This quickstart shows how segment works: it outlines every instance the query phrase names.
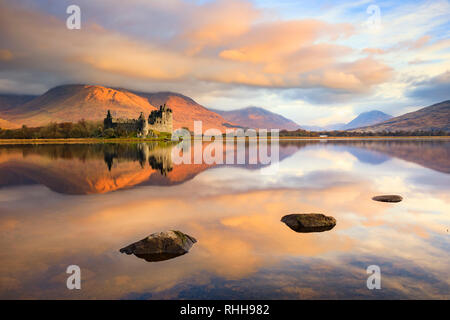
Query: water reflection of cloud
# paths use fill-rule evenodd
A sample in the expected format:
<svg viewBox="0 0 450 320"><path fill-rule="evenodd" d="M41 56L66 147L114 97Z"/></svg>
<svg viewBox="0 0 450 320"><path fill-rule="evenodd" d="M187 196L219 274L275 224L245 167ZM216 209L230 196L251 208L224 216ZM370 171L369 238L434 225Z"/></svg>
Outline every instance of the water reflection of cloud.
<svg viewBox="0 0 450 320"><path fill-rule="evenodd" d="M106 294L110 297L122 296L131 291L151 290L154 294L171 288L186 281L192 285L197 285L198 274L204 272L223 279L236 280L251 277L259 277L260 270L277 268L280 262L298 257L319 257L327 264L338 259L340 252L358 256L365 252L375 254L381 262L390 257L398 257L421 264L428 272L445 269L449 261L443 260L440 265L435 263L435 256L442 252L414 233L411 229L398 228L399 222L387 208L370 200L371 193L367 185L356 184L325 188L320 191L282 189L193 198L189 202L176 193L161 198L150 193L137 195L130 204L129 195L121 192L121 196L103 195L101 205L92 198L80 202L78 196L59 202L50 202L42 207L42 213L37 215L36 210L18 213L23 225L7 238L3 238L2 243L16 249L1 254L5 264L0 268L2 274L11 274L4 283L14 283L13 279L23 287L36 276L41 275L52 266L78 262L96 275L87 280L86 291L90 294ZM148 267L126 257L119 257L114 253L122 245L155 231L177 227L200 240L189 254L167 262ZM297 211L333 213L338 222L336 228L325 234L298 235L292 232L278 220L283 214ZM430 232L434 232L435 222L425 215L418 220L415 214L409 213L399 221L411 221L411 226L418 224ZM28 277L22 277L22 272L28 272L29 264L38 266ZM365 222L378 221L378 226L370 229L364 228ZM102 285L103 291L94 288L109 278L107 286ZM11 243L20 234L21 243ZM282 284L271 283L270 286L283 287ZM448 222L448 217L441 216L441 220ZM315 288L319 297L323 291ZM131 277L131 281L124 281L124 277ZM112 266L106 267L108 258ZM154 276L148 277L150 271Z"/></svg>
<svg viewBox="0 0 450 320"><path fill-rule="evenodd" d="M255 276L238 279L228 279L211 275L209 281L205 283L196 283L182 282L168 290L157 292L152 292L152 299L196 299L222 299L226 298L239 299L342 299L350 298L363 299L398 299L443 298L447 296L448 284L440 281L440 277L429 275L426 271L406 260L402 259L388 258L379 263L383 271L382 290L368 290L366 286L367 275L365 271L366 266L378 260L376 256L364 255L359 257L355 260L355 256L349 255L330 263L316 258L305 258L297 260L286 260L273 268L260 270ZM144 291L140 295L135 293L134 297L141 298L148 297L149 293Z"/></svg>
<svg viewBox="0 0 450 320"><path fill-rule="evenodd" d="M426 174L422 173L418 175L408 177L407 183L415 187L418 185L429 190L441 190L446 192L450 190L450 175L441 175L434 172L427 172Z"/></svg>

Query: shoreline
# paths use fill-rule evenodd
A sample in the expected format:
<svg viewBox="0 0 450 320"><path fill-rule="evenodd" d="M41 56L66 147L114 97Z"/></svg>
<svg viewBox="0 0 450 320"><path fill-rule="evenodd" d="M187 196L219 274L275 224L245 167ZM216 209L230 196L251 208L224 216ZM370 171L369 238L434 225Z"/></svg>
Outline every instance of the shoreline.
<svg viewBox="0 0 450 320"><path fill-rule="evenodd" d="M147 138L144 139L140 138L113 138L109 139L95 138L69 138L65 139L0 139L0 145L36 144L88 144L111 143L129 143L152 142L158 142L165 143L176 142L176 141ZM320 141L329 140L450 140L450 136L362 136L360 137L279 137L279 141L308 140L322 140ZM244 139L248 140L248 136ZM190 140L198 140L193 138ZM225 137L223 141L227 140ZM267 140L271 140L269 137ZM210 142L209 140L204 142Z"/></svg>

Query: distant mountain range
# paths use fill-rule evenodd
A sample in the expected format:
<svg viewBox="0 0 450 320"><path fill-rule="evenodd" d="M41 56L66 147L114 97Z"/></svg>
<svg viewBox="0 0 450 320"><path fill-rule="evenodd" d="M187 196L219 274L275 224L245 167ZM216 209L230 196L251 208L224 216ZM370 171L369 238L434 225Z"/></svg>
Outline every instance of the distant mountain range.
<svg viewBox="0 0 450 320"><path fill-rule="evenodd" d="M408 113L382 122L375 125L367 126L353 131L371 132L388 131L394 131L401 130L406 131L431 130L435 131L440 130L450 132L450 100L449 100L432 105L413 112Z"/></svg>
<svg viewBox="0 0 450 320"><path fill-rule="evenodd" d="M316 126L299 125L293 121L277 114L258 107L251 107L230 111L225 111L213 110L222 115L226 120L237 124L244 127L257 128L275 128L291 130L303 129L313 131L323 131L344 130L373 132L380 131L399 131L397 130L409 131L424 130L422 131L439 130L450 132L450 100L448 100L398 117L394 117L379 110L374 110L362 113L348 123L337 123L322 127Z"/></svg>
<svg viewBox="0 0 450 320"><path fill-rule="evenodd" d="M368 126L376 124L392 118L392 116L385 113L381 111L375 110L371 110L373 111L364 112L359 115L348 123L341 123L331 124L323 127L317 126L302 126L305 130L316 131L323 131L344 130L348 130Z"/></svg>
<svg viewBox="0 0 450 320"><path fill-rule="evenodd" d="M25 103L37 97L33 95L22 95L4 94L0 94L0 128L9 129L18 127L19 125L4 119L2 115L13 109L17 106Z"/></svg>
<svg viewBox="0 0 450 320"><path fill-rule="evenodd" d="M238 124L243 127L252 128L259 129L257 128L296 130L300 128L298 124L293 121L286 118L280 115L259 107L246 107L248 108L238 109L239 110L226 111L211 109L210 110L215 112L219 114L224 117L227 121Z"/></svg>
<svg viewBox="0 0 450 320"><path fill-rule="evenodd" d="M308 126L300 125L280 115L259 107L249 107L230 111L225 111L209 109L223 116L228 121L250 128L265 128L270 129L274 128L292 130L303 129L313 131L322 131L345 130L367 126L379 123L392 118L392 116L377 110L362 113L354 119L348 123L338 123L322 127L316 126Z"/></svg>
<svg viewBox="0 0 450 320"><path fill-rule="evenodd" d="M385 121L392 118L392 116L385 113L381 111L375 110L374 110L362 113L343 127L342 130L346 130L350 129L359 128L372 125L378 123Z"/></svg>
<svg viewBox="0 0 450 320"><path fill-rule="evenodd" d="M173 110L174 122L174 128L186 127L193 131L193 124L195 120L203 121L203 129L216 128L224 131L229 127L258 128L296 130L301 128L306 130L317 131L347 130L356 131L390 131L439 130L450 131L450 100L446 101L394 118L387 114L377 110L362 113L350 122L334 124L323 127L311 126L302 126L289 119L260 107L250 107L229 111L207 109L188 97L178 93L170 92L157 92L151 93L139 92L121 88L114 88L96 85L60 85L49 90L40 96L0 94L0 129L18 128L24 124L30 127L46 125L51 122L75 122L82 119L89 120L102 120L110 109L114 117L129 118L137 118L142 111L146 115L165 103Z"/></svg>
<svg viewBox="0 0 450 320"><path fill-rule="evenodd" d="M10 110L19 105L21 105L37 97L37 95L26 95L4 94L0 94L0 112L6 112Z"/></svg>

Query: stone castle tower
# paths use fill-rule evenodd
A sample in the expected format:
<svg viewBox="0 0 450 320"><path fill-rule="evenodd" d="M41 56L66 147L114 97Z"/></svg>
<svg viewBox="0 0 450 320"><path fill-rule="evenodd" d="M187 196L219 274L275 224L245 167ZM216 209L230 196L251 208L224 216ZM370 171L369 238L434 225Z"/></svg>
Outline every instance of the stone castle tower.
<svg viewBox="0 0 450 320"><path fill-rule="evenodd" d="M141 113L137 121L137 127L138 137L145 137L147 136L149 132L149 128L148 123L145 117L142 112Z"/></svg>
<svg viewBox="0 0 450 320"><path fill-rule="evenodd" d="M149 128L160 132L168 132L172 133L173 129L173 114L171 109L166 106L166 104L165 104L161 106L160 106L159 110L152 111L149 116L148 120Z"/></svg>
<svg viewBox="0 0 450 320"><path fill-rule="evenodd" d="M157 110L152 111L147 120L142 112L141 113L138 119L114 119L111 114L109 110L105 119L104 120L104 129L108 129L110 128L122 130L128 133L136 132L138 137L147 137L151 130L161 132L165 132L172 133L173 129L173 111L164 104Z"/></svg>

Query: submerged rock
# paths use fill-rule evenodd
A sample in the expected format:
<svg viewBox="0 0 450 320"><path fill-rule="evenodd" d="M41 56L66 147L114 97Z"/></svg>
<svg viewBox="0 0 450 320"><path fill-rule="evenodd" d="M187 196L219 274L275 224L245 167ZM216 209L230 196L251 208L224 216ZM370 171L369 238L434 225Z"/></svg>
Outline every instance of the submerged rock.
<svg viewBox="0 0 450 320"><path fill-rule="evenodd" d="M379 195L381 196L376 196L371 199L373 200L383 202L399 202L403 200L403 199L401 196L397 195Z"/></svg>
<svg viewBox="0 0 450 320"><path fill-rule="evenodd" d="M307 214L290 214L282 217L281 221L283 222L293 230L297 232L305 233L314 232L321 232L331 230L336 224L336 219L330 216L326 216L322 214L314 213L309 213Z"/></svg>
<svg viewBox="0 0 450 320"><path fill-rule="evenodd" d="M167 260L186 254L192 246L197 240L190 236L179 231L173 230L164 232L154 233L139 241L131 244L119 250L121 253L132 254L147 261L152 262Z"/></svg>

